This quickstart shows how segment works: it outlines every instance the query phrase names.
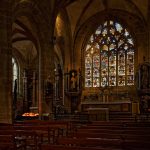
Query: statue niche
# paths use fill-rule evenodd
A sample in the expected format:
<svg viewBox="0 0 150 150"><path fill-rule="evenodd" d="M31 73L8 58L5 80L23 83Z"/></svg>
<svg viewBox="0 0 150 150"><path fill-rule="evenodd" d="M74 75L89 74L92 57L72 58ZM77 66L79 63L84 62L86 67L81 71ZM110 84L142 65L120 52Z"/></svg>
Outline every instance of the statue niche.
<svg viewBox="0 0 150 150"><path fill-rule="evenodd" d="M141 85L141 89L149 89L150 87L150 64L143 64L142 66L141 64L140 72L141 76L140 77Z"/></svg>
<svg viewBox="0 0 150 150"><path fill-rule="evenodd" d="M71 70L70 73L70 85L69 83L70 87L70 91L77 91L77 71L75 70Z"/></svg>
<svg viewBox="0 0 150 150"><path fill-rule="evenodd" d="M141 115L143 113L150 113L150 63L146 62L145 62L140 66L139 71L139 82L138 80L139 86L139 90L138 92L140 93L138 93L140 97L140 111Z"/></svg>

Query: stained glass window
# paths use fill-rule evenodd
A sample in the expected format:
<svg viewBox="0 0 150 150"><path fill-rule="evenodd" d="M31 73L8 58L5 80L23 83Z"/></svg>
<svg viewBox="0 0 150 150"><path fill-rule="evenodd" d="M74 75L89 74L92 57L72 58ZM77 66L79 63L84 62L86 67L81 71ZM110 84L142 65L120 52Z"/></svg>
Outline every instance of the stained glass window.
<svg viewBox="0 0 150 150"><path fill-rule="evenodd" d="M15 58L12 58L12 68L13 72L12 70L13 76L12 75L13 79L13 81L12 88L14 92L14 88L16 83L15 82L17 81L18 77L18 66L16 61Z"/></svg>
<svg viewBox="0 0 150 150"><path fill-rule="evenodd" d="M85 87L95 87L116 86L127 86L134 85L134 43L131 35L128 30L119 23L111 20L109 21L105 21L105 23L99 26L95 32L96 33L92 34L87 44L85 51Z"/></svg>

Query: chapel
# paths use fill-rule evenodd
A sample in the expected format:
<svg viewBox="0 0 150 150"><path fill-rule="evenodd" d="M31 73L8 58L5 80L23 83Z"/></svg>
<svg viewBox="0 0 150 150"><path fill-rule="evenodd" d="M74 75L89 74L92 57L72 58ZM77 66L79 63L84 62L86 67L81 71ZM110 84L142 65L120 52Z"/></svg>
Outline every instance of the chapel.
<svg viewBox="0 0 150 150"><path fill-rule="evenodd" d="M0 96L0 124L12 124L27 120L80 120L80 122L90 121L115 122L150 122L150 0L1 0L0 3Z"/></svg>

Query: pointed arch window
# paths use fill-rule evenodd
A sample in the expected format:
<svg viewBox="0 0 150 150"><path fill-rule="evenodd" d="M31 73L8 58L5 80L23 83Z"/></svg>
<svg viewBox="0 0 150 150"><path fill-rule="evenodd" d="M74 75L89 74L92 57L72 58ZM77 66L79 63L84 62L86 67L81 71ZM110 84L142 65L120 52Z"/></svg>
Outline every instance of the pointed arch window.
<svg viewBox="0 0 150 150"><path fill-rule="evenodd" d="M16 87L17 89L16 85L17 87L18 79L18 65L15 58L13 56L12 58L12 78L13 80L12 89L14 93L15 89Z"/></svg>
<svg viewBox="0 0 150 150"><path fill-rule="evenodd" d="M107 21L98 27L94 34L92 34L86 46L85 51L85 87L96 87L115 86L129 86L134 85L134 50L135 52L133 39L131 35L126 28L123 27L120 23L111 20Z"/></svg>

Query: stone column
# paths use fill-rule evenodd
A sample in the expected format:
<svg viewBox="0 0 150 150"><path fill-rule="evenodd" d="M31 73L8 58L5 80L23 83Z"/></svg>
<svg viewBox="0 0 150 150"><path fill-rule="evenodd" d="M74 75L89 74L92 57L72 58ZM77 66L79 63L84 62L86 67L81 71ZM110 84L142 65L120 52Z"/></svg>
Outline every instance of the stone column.
<svg viewBox="0 0 150 150"><path fill-rule="evenodd" d="M7 123L12 123L13 119L11 118L13 117L12 110L12 98L13 100L12 93L12 61L11 42L11 31L12 27L11 12L11 8L10 1L1 0L3 1L0 2L0 24L0 122Z"/></svg>
<svg viewBox="0 0 150 150"><path fill-rule="evenodd" d="M27 81L26 70L24 70L23 81L23 96L24 94L23 98L24 96L23 103L23 111L24 113L28 111L27 108L28 104L27 93Z"/></svg>
<svg viewBox="0 0 150 150"><path fill-rule="evenodd" d="M46 99L45 93L46 88L45 86L47 82L47 80L48 78L53 85L54 88L54 48L53 37L53 33L55 22L55 12L56 0L50 0L52 1L46 0L43 4L43 1L36 1L35 9L37 7L38 9L34 11L33 10L33 14L34 18L36 18L38 29L38 40L39 44L38 45L39 49L38 58L38 63L39 69L37 75L38 73L37 79L38 77L38 93L37 98L38 96L38 102L37 107L38 105L38 110L40 118L42 117L42 113L47 113L52 112L52 100L48 101L49 102L45 101L49 98ZM49 9L44 9L47 8Z"/></svg>
<svg viewBox="0 0 150 150"><path fill-rule="evenodd" d="M33 85L32 98L32 107L35 107L35 104L36 100L35 102L36 96L36 74L34 70L33 75Z"/></svg>
<svg viewBox="0 0 150 150"><path fill-rule="evenodd" d="M147 60L150 64L150 1L148 1L148 15L147 13L148 19L148 38L149 36L148 41L148 51L147 56Z"/></svg>
<svg viewBox="0 0 150 150"><path fill-rule="evenodd" d="M50 113L52 112L53 98L51 94L49 97L46 97L46 88L47 80L49 80L49 81L53 86L54 87L54 69L54 58L53 45L47 40L43 41L43 43L41 39L41 47L39 55L39 86L39 92L38 99L39 97L38 103L39 115L42 116L42 113ZM44 39L49 39L46 35ZM51 90L50 92L54 92L54 89L53 91Z"/></svg>

